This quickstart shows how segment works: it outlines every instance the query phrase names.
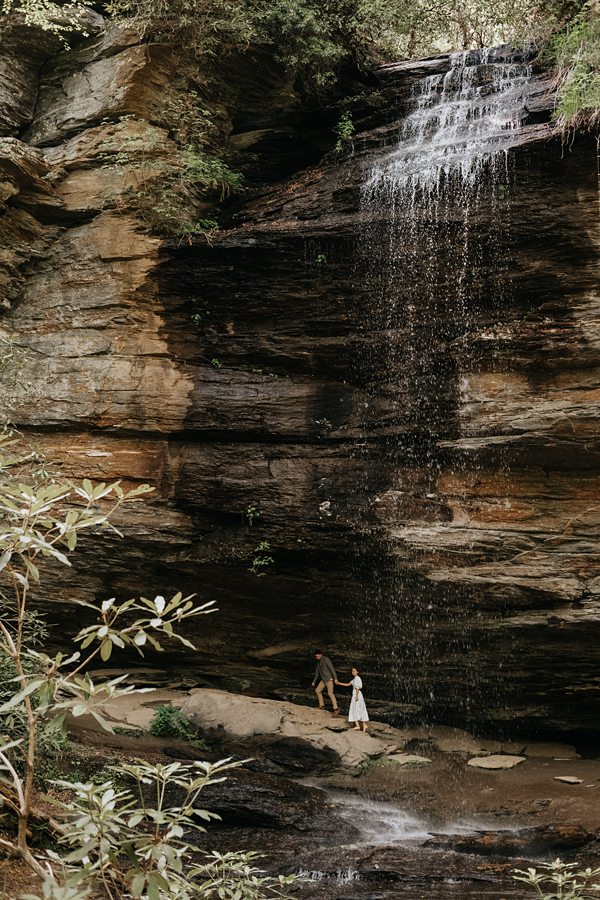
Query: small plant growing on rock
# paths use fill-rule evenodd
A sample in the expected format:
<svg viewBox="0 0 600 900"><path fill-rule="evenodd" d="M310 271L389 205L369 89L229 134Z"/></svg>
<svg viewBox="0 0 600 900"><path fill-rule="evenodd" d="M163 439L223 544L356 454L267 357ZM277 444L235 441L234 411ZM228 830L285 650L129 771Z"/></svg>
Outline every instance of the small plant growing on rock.
<svg viewBox="0 0 600 900"><path fill-rule="evenodd" d="M171 704L165 704L157 707L152 721L150 727L150 731L154 736L169 737L184 741L194 742L197 745L203 745L203 743L199 738L196 730L185 717L182 712Z"/></svg>
<svg viewBox="0 0 600 900"><path fill-rule="evenodd" d="M337 136L337 140L334 148L336 153L341 153L351 145L355 131L355 127L352 119L352 115L350 111L346 110L342 114L335 128L335 132Z"/></svg>
<svg viewBox="0 0 600 900"><path fill-rule="evenodd" d="M592 3L586 3L574 17L562 28L554 34L546 50L546 56L555 63L557 84L556 107L554 117L566 134L580 128L592 129L600 124L600 20Z"/></svg>
<svg viewBox="0 0 600 900"><path fill-rule="evenodd" d="M274 563L274 558L266 553L270 550L270 543L267 541L261 541L256 547L254 552L255 554L249 569L250 572L258 577L266 576L266 569Z"/></svg>
<svg viewBox="0 0 600 900"><path fill-rule="evenodd" d="M539 869L531 868L525 870L515 869L512 877L517 881L521 882L531 887L533 896L537 897L541 900L591 900L598 897L600 892L600 868L580 869L579 864L563 862L557 858L554 862L540 865Z"/></svg>
<svg viewBox="0 0 600 900"><path fill-rule="evenodd" d="M243 189L244 181L242 174L232 171L222 159L197 146L191 145L180 152L170 172L157 176L139 192L139 209L151 231L162 234L184 238L196 235L208 235L219 227L217 220L211 217L201 217L197 212L208 197L216 197L220 201Z"/></svg>
<svg viewBox="0 0 600 900"><path fill-rule="evenodd" d="M260 518L261 514L260 510L253 504L249 504L246 509L245 513L245 517L249 526L252 526L255 519Z"/></svg>

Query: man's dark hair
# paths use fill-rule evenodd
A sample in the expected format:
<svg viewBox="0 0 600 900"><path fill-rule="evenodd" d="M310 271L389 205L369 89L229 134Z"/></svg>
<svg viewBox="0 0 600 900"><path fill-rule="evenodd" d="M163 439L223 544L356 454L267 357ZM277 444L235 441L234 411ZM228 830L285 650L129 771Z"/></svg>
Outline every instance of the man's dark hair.
<svg viewBox="0 0 600 900"><path fill-rule="evenodd" d="M313 651L313 655L315 656L319 654L322 655L322 651L320 649L316 649Z"/></svg>

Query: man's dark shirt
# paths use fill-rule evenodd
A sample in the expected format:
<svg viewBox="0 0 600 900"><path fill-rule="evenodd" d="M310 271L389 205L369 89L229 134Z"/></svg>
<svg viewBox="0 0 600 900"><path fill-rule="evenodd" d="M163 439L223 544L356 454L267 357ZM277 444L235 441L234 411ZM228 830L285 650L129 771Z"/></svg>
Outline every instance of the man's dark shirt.
<svg viewBox="0 0 600 900"><path fill-rule="evenodd" d="M317 665L313 682L315 686L320 679L325 683L330 680L336 680L336 673L333 665L329 657L322 655L320 659L317 661Z"/></svg>

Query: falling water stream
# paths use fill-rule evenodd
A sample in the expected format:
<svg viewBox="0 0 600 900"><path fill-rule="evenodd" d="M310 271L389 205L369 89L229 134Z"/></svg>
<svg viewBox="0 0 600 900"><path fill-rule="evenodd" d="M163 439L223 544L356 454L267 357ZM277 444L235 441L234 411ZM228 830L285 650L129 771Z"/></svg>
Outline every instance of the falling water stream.
<svg viewBox="0 0 600 900"><path fill-rule="evenodd" d="M503 229L510 175L508 152L526 116L531 66L524 63L493 62L494 50L453 53L448 71L428 76L416 83L411 100L412 109L398 125L395 145L383 152L367 171L361 193L362 214L365 225L364 237L374 273L367 271L367 280L375 276L378 289L372 296L382 327L401 327L403 340L396 343L391 335L389 353L410 351L417 339L415 328L429 310L428 300L442 301L464 321L472 286L469 275L476 275L481 258L474 218L482 207L491 210L498 229ZM415 288L421 299L421 312L413 307ZM412 369L404 364L404 372L409 379Z"/></svg>
<svg viewBox="0 0 600 900"><path fill-rule="evenodd" d="M474 357L470 337L483 310L491 316L506 303L511 290L510 264L505 251L510 230L511 148L522 139L520 132L526 119L532 67L519 56L502 50L484 50L451 54L448 69L416 81L407 112L380 153L366 168L361 193L360 267L369 299L366 329L372 338L365 366L372 379L374 392L387 397L396 410L396 441L393 424L381 446L388 465L397 468L398 478L388 495L400 506L396 519L389 517L387 555L392 558L405 543L435 548L436 530L444 526L443 520L406 521L400 495L415 494L422 504L435 505L440 442L460 437L460 394ZM432 661L433 634L439 638L448 627L446 664L456 667L467 666L470 653L468 630L452 619L457 605L452 586L437 588L437 607L410 584L410 575L400 560L396 575L374 586L372 634L386 633L387 647L377 655L386 657L391 699L435 705L437 698L420 696ZM463 677L464 697L450 699L466 706L478 703L476 684L470 693L471 672ZM401 470L418 470L420 486L402 483ZM416 669L420 675L412 685L410 672Z"/></svg>

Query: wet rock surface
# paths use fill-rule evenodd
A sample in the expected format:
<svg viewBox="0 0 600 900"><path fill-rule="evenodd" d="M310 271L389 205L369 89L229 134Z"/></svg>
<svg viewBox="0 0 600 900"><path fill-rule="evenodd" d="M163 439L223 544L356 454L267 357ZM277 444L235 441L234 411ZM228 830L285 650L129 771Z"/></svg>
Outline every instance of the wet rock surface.
<svg viewBox="0 0 600 900"><path fill-rule="evenodd" d="M208 786L202 793L208 809L216 813L230 826L251 826L290 829L304 832L315 826L325 802L325 795L319 790L302 786L288 780L263 773L234 770L223 783Z"/></svg>
<svg viewBox="0 0 600 900"><path fill-rule="evenodd" d="M356 143L349 158L330 154L337 109L306 116L281 71L261 56L229 63L223 71L240 89L223 86L220 127L229 134L253 188L246 202L229 208L230 226L212 241L164 242L145 233L127 206L128 174L114 179L103 156L126 142L160 169L172 148L161 110L171 86L169 48L138 45L130 31L95 22L93 37L68 52L11 23L0 54L2 152L0 162L0 289L5 310L1 326L26 352L17 373L3 370L3 395L11 416L69 476L155 483L156 498L118 521L127 538L83 542L78 565L46 584L54 621L72 615L54 601L182 590L216 599L223 612L198 634L200 652L176 665L197 684L273 697L289 695L310 703L311 647L321 643L344 669L355 663L365 670L366 697L394 723L438 720L480 725L503 739L516 732L588 738L598 732L597 640L599 636L597 263L595 149L592 137L580 136L567 153L552 132L548 76L535 70L528 91L529 117L511 137L504 231L498 228L497 206L477 209L478 261L466 305L448 293L443 266L459 252L452 242L443 245L433 291L402 293L396 317L382 319L374 302L380 288L360 207L360 190L368 166L395 137L415 83L450 66L449 57L381 68L355 108ZM261 540L274 560L266 579L249 570ZM443 216L450 232L463 213L452 207ZM410 334L404 320L408 302L418 312ZM389 345L408 348L390 364Z"/></svg>
<svg viewBox="0 0 600 900"><path fill-rule="evenodd" d="M247 739L241 744L225 741L218 744L219 751L227 755L239 756L243 754L251 754L251 762L247 764L252 770L299 776L320 775L334 771L340 767L340 757L336 750L326 746L318 747L309 741L299 737L280 737L262 735L253 739Z"/></svg>
<svg viewBox="0 0 600 900"><path fill-rule="evenodd" d="M581 827L561 824L520 829L512 832L483 832L470 835L449 836L435 834L424 843L424 847L450 849L462 853L489 855L532 857L551 854L561 858L567 853L578 850L594 840L595 835Z"/></svg>

